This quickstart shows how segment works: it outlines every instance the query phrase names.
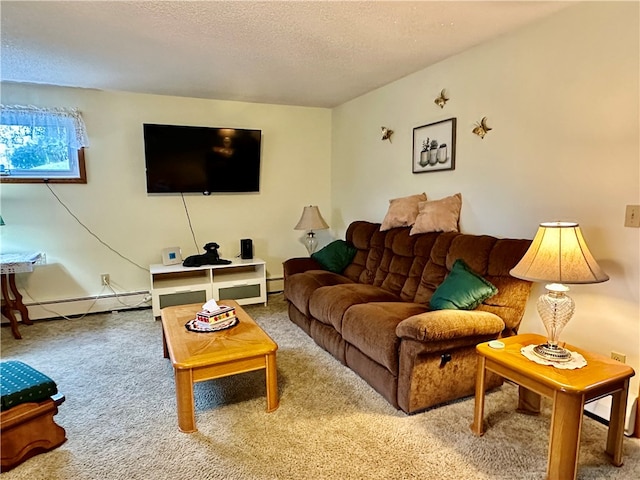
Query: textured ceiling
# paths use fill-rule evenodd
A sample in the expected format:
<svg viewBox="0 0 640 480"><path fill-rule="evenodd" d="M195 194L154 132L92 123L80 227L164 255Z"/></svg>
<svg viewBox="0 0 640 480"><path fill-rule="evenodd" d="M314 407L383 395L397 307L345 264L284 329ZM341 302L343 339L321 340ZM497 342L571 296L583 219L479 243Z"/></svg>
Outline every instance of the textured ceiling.
<svg viewBox="0 0 640 480"><path fill-rule="evenodd" d="M169 95L306 106L333 107L474 46L558 11L571 3L532 1L444 1L365 1L103 1L0 1L1 80Z"/></svg>

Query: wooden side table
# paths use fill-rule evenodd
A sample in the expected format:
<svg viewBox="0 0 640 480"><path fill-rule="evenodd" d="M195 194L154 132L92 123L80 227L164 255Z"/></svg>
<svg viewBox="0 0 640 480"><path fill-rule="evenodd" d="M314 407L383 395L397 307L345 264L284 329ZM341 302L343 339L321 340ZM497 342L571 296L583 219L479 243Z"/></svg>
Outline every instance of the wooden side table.
<svg viewBox="0 0 640 480"><path fill-rule="evenodd" d="M553 399L548 459L547 476L548 480L561 480L576 479L580 438L584 406L587 402L612 395L611 415L605 451L615 466L622 466L625 415L629 380L635 373L631 367L601 355L591 353L570 345L564 345L567 349L582 354L588 364L580 369L568 370L535 363L521 354L520 349L526 345L545 343L546 337L533 334L523 334L500 340L506 345L502 350L489 347L489 342L480 344L476 348L479 358L477 371L474 418L471 428L474 434L480 436L485 432L483 423L486 371L488 370L514 382L520 386L520 394L518 410L527 413L540 413L540 395Z"/></svg>
<svg viewBox="0 0 640 480"><path fill-rule="evenodd" d="M33 266L36 262L40 261L42 257L42 253L5 253L0 255L0 284L3 300L1 308L2 314L8 318L10 322L12 333L15 339L22 339L21 334L19 332L17 319L14 312L19 312L23 323L27 325L32 325L32 321L29 318L27 307L23 304L21 295L18 290L15 280L15 274L29 272L33 271Z"/></svg>

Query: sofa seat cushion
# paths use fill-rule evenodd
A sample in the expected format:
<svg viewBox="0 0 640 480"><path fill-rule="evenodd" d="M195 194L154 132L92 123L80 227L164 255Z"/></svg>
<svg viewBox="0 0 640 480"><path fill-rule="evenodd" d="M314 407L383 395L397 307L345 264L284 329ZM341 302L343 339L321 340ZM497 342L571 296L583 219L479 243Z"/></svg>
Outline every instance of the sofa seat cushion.
<svg viewBox="0 0 640 480"><path fill-rule="evenodd" d="M323 270L311 270L306 272L293 274L287 277L284 290L285 297L302 313L308 317L310 316L309 305L309 300L313 292L319 288L331 285L353 283L349 279L339 274Z"/></svg>
<svg viewBox="0 0 640 480"><path fill-rule="evenodd" d="M372 302L365 304L354 305L345 312L342 327L342 335L344 340L355 347L368 357L384 367L396 377L398 373L399 362L398 358L400 339L396 334L396 326L406 318L426 312L426 307L421 304L406 302Z"/></svg>
<svg viewBox="0 0 640 480"><path fill-rule="evenodd" d="M342 334L342 323L344 314L348 308L354 305L372 302L395 302L400 301L399 297L388 291L372 285L353 283L346 283L344 284L321 287L313 292L309 301L309 312L312 317L325 324L333 326L338 333Z"/></svg>

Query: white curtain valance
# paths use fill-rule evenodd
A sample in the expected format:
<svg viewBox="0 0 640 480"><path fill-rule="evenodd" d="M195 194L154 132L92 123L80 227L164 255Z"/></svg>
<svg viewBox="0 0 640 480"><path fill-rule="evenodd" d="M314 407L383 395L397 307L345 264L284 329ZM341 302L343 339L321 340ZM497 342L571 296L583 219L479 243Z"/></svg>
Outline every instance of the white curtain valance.
<svg viewBox="0 0 640 480"><path fill-rule="evenodd" d="M68 142L69 147L77 149L88 146L88 139L85 124L79 111L74 108L58 108L14 105L0 105L0 124L7 125L20 125L32 127L65 128L67 132Z"/></svg>

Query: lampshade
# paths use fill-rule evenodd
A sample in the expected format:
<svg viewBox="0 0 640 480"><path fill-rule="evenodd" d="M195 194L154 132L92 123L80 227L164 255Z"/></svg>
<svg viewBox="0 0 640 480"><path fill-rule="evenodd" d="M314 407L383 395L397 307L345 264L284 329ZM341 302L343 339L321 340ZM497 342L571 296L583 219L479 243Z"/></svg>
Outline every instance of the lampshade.
<svg viewBox="0 0 640 480"><path fill-rule="evenodd" d="M305 206L302 215L298 223L294 228L296 230L307 230L307 235L304 242L310 256L315 252L318 244L313 230L327 229L329 226L322 217L317 206Z"/></svg>
<svg viewBox="0 0 640 480"><path fill-rule="evenodd" d="M567 284L585 284L605 282L609 279L608 275L601 269L593 257L588 248L578 224L570 222L550 222L541 224L528 250L520 261L510 272L514 277L537 282L549 282Z"/></svg>
<svg viewBox="0 0 640 480"><path fill-rule="evenodd" d="M601 269L589 251L578 223L562 222L541 223L529 248L521 260L510 272L512 276L526 280L542 282L550 282L545 286L547 293L540 296L537 302L537 309L547 333L547 343L534 347L533 352L544 360L559 362L568 362L573 357L570 352L558 344L560 334L573 316L575 304L572 298L565 293L570 289L563 284L586 284L603 282L609 279L608 275Z"/></svg>
<svg viewBox="0 0 640 480"><path fill-rule="evenodd" d="M323 218L319 210L318 206L305 206L301 217L298 223L294 228L296 230L315 230L328 229L329 227Z"/></svg>

